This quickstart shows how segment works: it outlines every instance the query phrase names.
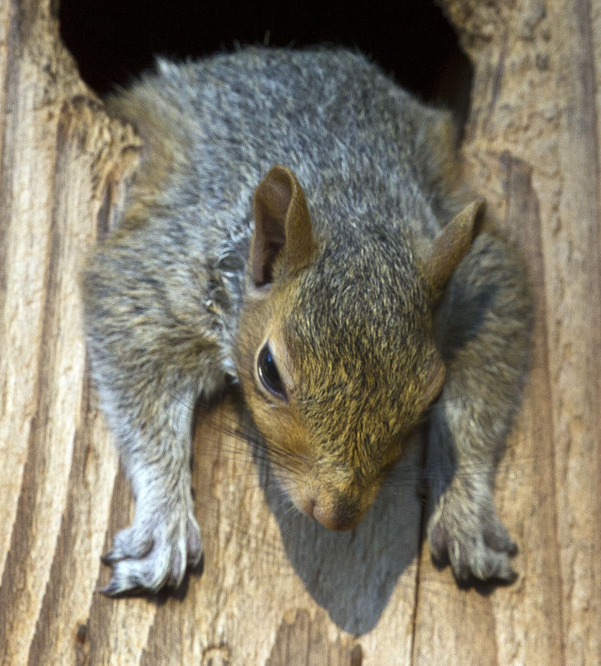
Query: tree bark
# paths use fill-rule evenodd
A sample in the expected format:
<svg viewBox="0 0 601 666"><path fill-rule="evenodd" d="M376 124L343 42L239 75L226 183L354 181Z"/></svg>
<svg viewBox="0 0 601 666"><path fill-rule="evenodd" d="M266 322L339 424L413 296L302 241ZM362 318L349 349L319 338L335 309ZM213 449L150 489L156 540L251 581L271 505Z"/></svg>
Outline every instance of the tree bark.
<svg viewBox="0 0 601 666"><path fill-rule="evenodd" d="M535 351L524 406L500 469L496 495L501 517L522 548L515 562L521 578L513 586L459 590L448 569L436 571L422 538L424 516L418 494L419 452L416 448L398 468L365 521L352 533L332 534L284 507L269 471L244 438L252 428L235 395L198 411L193 474L196 508L205 547L203 570L193 572L176 594L114 600L97 593L109 576L99 559L118 529L130 522L133 504L87 373L77 276L86 253L114 222L137 164L140 142L131 128L107 116L101 103L81 81L71 57L61 42L51 0L2 0L0 12L0 664L239 665L392 666L514 664L554 666L601 664L600 478L601 309L598 82L601 59L601 10L593 0L524 0L516 1L444 0L443 4L475 68L472 101L462 152L466 180L479 192L526 257L536 303Z"/></svg>

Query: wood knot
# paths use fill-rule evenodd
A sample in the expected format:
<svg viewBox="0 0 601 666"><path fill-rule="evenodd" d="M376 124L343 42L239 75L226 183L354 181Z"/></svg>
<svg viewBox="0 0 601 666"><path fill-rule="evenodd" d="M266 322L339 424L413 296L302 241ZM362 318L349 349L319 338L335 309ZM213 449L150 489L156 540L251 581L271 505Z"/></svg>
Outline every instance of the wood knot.
<svg viewBox="0 0 601 666"><path fill-rule="evenodd" d="M204 650L201 662L202 666L229 666L230 662L230 651L228 646L224 645L217 646L210 646Z"/></svg>

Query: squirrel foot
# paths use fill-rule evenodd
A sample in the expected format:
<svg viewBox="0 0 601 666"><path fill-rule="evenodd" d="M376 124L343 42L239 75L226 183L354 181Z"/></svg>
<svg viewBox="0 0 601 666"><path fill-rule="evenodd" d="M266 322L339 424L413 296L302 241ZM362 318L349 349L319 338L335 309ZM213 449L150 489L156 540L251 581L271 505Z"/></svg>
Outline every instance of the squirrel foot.
<svg viewBox="0 0 601 666"><path fill-rule="evenodd" d="M181 500L175 504L171 501L164 505L158 507L151 502L140 503L133 526L123 530L115 537L112 549L102 559L104 563L112 567L112 576L108 585L100 590L104 594L111 596L142 590L155 591L166 585L177 588L182 581L187 567L195 566L199 562L203 552L199 528L191 507L186 506L187 502Z"/></svg>
<svg viewBox="0 0 601 666"><path fill-rule="evenodd" d="M517 553L517 545L511 538L506 529L496 516L491 494L487 492L484 497L475 498L467 488L460 486L448 490L439 500L430 518L427 533L432 557L436 564L449 563L457 580L464 583L474 578L484 581L495 580L512 583L517 577L509 559Z"/></svg>

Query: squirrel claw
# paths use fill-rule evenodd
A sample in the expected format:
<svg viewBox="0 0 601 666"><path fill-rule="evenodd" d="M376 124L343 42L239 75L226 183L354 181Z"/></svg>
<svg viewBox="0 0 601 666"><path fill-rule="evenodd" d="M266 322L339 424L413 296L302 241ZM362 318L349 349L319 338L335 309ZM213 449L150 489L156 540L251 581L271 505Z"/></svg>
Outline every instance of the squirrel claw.
<svg viewBox="0 0 601 666"><path fill-rule="evenodd" d="M506 529L496 516L492 504L487 501L467 507L449 497L443 497L433 513L428 526L428 539L432 558L436 564L450 563L455 578L463 584L473 579L484 581L495 580L510 583L516 581L517 575L509 559L517 553L517 545L510 537Z"/></svg>
<svg viewBox="0 0 601 666"><path fill-rule="evenodd" d="M104 587L98 589L99 593L109 597L115 597L127 591L120 589L119 585L115 580L111 578L110 582ZM129 591L133 590L126 590Z"/></svg>
<svg viewBox="0 0 601 666"><path fill-rule="evenodd" d="M176 508L172 507L169 513L149 513L136 520L133 526L122 531L115 538L113 547L102 559L103 563L112 567L112 576L108 585L99 591L105 595L112 596L144 590L155 592L164 586L178 587L182 582L187 568L196 566L201 559L203 550L197 522L191 514L184 518Z"/></svg>
<svg viewBox="0 0 601 666"><path fill-rule="evenodd" d="M100 557L101 561L104 565L111 566L114 562L118 560L119 558L114 555L114 551L110 549L110 551ZM101 592L106 589L107 588L102 588Z"/></svg>

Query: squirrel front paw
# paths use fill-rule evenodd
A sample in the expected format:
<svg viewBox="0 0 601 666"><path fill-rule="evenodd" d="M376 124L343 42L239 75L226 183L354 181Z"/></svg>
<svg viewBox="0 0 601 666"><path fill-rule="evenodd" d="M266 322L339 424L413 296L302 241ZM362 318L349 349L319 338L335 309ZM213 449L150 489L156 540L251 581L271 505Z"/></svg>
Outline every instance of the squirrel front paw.
<svg viewBox="0 0 601 666"><path fill-rule="evenodd" d="M187 567L197 565L202 555L202 546L199 527L191 508L187 507L184 501L176 503L171 501L157 506L153 502L139 503L137 508L135 521L131 526L117 534L110 552L102 558L104 563L112 567L112 576L110 582L101 592L111 596L140 590L155 591L166 585L176 588L182 581Z"/></svg>
<svg viewBox="0 0 601 666"><path fill-rule="evenodd" d="M506 582L512 582L518 577L511 564L510 558L517 553L517 545L510 537L505 527L497 518L491 496L477 499L465 489L450 488L438 501L430 518L427 532L432 558L437 563L449 562L458 581L467 582L472 577L485 581L494 579Z"/></svg>

